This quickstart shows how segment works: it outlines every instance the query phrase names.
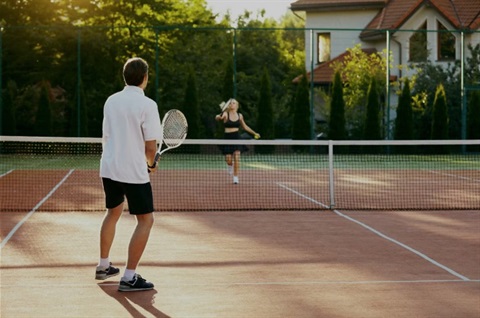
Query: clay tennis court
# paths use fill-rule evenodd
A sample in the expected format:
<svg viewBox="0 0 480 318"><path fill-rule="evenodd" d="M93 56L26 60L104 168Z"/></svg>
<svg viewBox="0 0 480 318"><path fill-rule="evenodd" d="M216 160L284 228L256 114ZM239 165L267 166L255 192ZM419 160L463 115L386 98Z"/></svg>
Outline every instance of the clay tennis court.
<svg viewBox="0 0 480 318"><path fill-rule="evenodd" d="M222 157L166 156L161 170L151 177L157 211L155 225L137 273L156 284L153 291L122 293L117 291L119 276L103 281L94 280L94 272L98 259L98 233L104 212L97 153L87 160L76 155L70 162L61 155L27 158L14 154L4 154L0 165L1 277L1 317L347 317L480 317L480 170L477 156L422 157L414 163L381 158L360 168L350 159L340 163L335 171L335 206L332 207L328 171L323 157L317 155L300 157L300 162L257 156L245 157L240 184L235 186L226 174ZM111 253L111 261L123 271L126 259L126 249L136 221L126 210L117 228L117 235Z"/></svg>
<svg viewBox="0 0 480 318"><path fill-rule="evenodd" d="M103 216L102 212L52 212L36 209L33 203L30 212L1 212L1 317L401 317L480 317L480 211L350 211L331 210L309 211L163 212L156 213L156 223L138 272L155 284L155 290L135 293L117 292L118 276L105 281L94 281L94 271L98 255L98 229ZM126 212L118 226L116 239L110 259L123 270L127 243L136 221Z"/></svg>

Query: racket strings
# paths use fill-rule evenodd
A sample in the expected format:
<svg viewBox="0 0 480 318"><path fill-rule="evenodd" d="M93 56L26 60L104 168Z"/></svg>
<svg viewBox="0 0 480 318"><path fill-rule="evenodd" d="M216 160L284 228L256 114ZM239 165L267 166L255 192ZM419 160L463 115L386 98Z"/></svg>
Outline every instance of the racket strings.
<svg viewBox="0 0 480 318"><path fill-rule="evenodd" d="M174 147L182 143L185 138L187 133L188 125L185 118L181 113L177 112L173 112L166 118L163 129L163 140L166 145L170 147Z"/></svg>

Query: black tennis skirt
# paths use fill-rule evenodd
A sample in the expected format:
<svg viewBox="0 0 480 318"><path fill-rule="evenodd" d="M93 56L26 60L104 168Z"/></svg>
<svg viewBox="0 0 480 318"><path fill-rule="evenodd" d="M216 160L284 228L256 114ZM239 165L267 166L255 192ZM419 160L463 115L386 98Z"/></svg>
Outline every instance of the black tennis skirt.
<svg viewBox="0 0 480 318"><path fill-rule="evenodd" d="M247 151L250 149L246 146L244 145L240 145L236 144L238 145L220 145L221 150L224 155L231 154L232 154L236 151L240 151L242 153ZM224 137L224 139L231 140L238 140L242 139L240 134L239 131L235 131L237 132L231 132L229 133L225 132Z"/></svg>

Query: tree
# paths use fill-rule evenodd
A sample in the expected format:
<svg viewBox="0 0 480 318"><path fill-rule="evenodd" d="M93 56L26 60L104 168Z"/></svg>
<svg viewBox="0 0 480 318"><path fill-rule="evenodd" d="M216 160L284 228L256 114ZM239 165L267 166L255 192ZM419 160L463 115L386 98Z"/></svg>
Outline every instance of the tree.
<svg viewBox="0 0 480 318"><path fill-rule="evenodd" d="M2 27L3 59L2 77L7 84L12 79L18 86L17 107L17 132L24 135L32 133L36 108L28 100L32 88L44 79L65 92L63 100L52 103L52 111L55 134L67 135L71 111L84 106L76 104L80 80L85 94L80 100L88 106L88 135L100 137L105 98L114 92L122 89L121 68L126 59L135 56L142 56L150 64L149 83L144 93L157 102L161 115L171 108L181 108L190 65L195 65L198 99L201 129L207 137L215 136L216 124L212 119L218 111L218 105L222 100L222 94L224 61L231 62L229 98L236 97L240 101L241 111L254 121L258 118L256 104L259 100L262 69L266 66L270 76L273 106L275 104L275 132L286 138L291 138L291 117L289 112L295 93L291 81L304 67L304 30L292 30L305 22L291 15L284 25L290 29L280 30L276 21L268 19L262 21L246 15L238 20L240 28L232 29L229 19L218 22L203 0L193 1L167 0L116 1L112 0L84 1L59 0L51 1L27 1L5 0L0 3L0 23Z"/></svg>
<svg viewBox="0 0 480 318"><path fill-rule="evenodd" d="M354 47L347 49L347 53L342 63L335 63L333 66L335 72L339 71L344 84L345 115L349 130L348 133L352 136L361 136L365 130L364 123L367 101L367 94L372 78L376 78L377 86L384 87L385 83L385 77L387 62L385 57L385 53L381 54L374 52L367 51L362 49L360 43Z"/></svg>
<svg viewBox="0 0 480 318"><path fill-rule="evenodd" d="M10 80L7 84L7 87L4 94L5 98L3 98L3 112L1 117L2 121L2 130L0 134L7 135L16 135L17 130L16 128L15 105L15 97L17 93L16 83Z"/></svg>
<svg viewBox="0 0 480 318"><path fill-rule="evenodd" d="M86 95L83 87L83 81L80 81L79 89L80 91L75 94L75 98L70 104L70 136L83 137L89 137L88 130L88 109L86 103ZM80 94L80 102L78 106L78 95L76 94Z"/></svg>
<svg viewBox="0 0 480 318"><path fill-rule="evenodd" d="M467 139L480 139L480 91L472 91L469 101L468 106L468 130ZM480 146L479 145L475 146L471 146L470 149L472 151L476 151L476 152L480 151Z"/></svg>
<svg viewBox="0 0 480 318"><path fill-rule="evenodd" d="M273 110L271 89L270 76L267 68L264 68L261 84L260 91L260 98L258 104L258 109L257 130L264 139L274 139L275 135L274 130L274 115ZM274 150L274 146L262 146L258 147L254 147L261 153L272 153Z"/></svg>
<svg viewBox="0 0 480 318"><path fill-rule="evenodd" d="M446 99L445 90L443 85L439 84L436 90L435 97L433 105L433 114L431 132L431 139L438 140L443 140L448 139L448 115Z"/></svg>
<svg viewBox="0 0 480 318"><path fill-rule="evenodd" d="M298 84L295 99L295 105L293 119L292 135L292 139L297 140L310 140L311 138L310 108L309 94L307 78L305 71ZM305 151L307 148L300 146L293 148L299 151Z"/></svg>
<svg viewBox="0 0 480 318"><path fill-rule="evenodd" d="M436 89L435 98L433 105L431 139L434 140L444 140L448 139L448 123L449 119L448 116L448 112L444 87L442 84L439 84ZM439 146L434 148L437 153L448 153L448 146Z"/></svg>
<svg viewBox="0 0 480 318"><path fill-rule="evenodd" d="M364 140L377 140L381 139L380 119L379 117L380 113L380 109L379 100L377 89L377 83L375 78L372 78L368 91L367 96L367 110L365 119L364 132Z"/></svg>
<svg viewBox="0 0 480 318"><path fill-rule="evenodd" d="M188 133L189 139L197 139L202 136L198 104L197 89L194 70L190 69L189 75L188 77L183 106L183 110L189 126Z"/></svg>
<svg viewBox="0 0 480 318"><path fill-rule="evenodd" d="M346 139L347 134L345 124L345 104L343 94L343 84L341 78L340 71L335 72L332 88L332 95L330 109L329 130L328 134L328 138L332 140L342 140Z"/></svg>
<svg viewBox="0 0 480 318"><path fill-rule="evenodd" d="M410 81L406 78L399 101L397 111L397 116L395 122L394 139L399 140L412 140L414 136L413 131L413 120L412 99L410 89Z"/></svg>
<svg viewBox="0 0 480 318"><path fill-rule="evenodd" d="M232 59L227 59L227 61L225 65L225 73L223 81L222 96L222 100L225 101L233 97L234 98L236 97L234 93L234 80L233 67L233 63Z"/></svg>
<svg viewBox="0 0 480 318"><path fill-rule="evenodd" d="M233 67L233 63L232 59L228 59L225 65L222 93L222 101L225 102L234 97L234 88ZM223 138L224 132L224 127L223 122L216 122L215 136L218 138ZM214 114L221 112L218 106L220 102L213 104L215 105ZM213 118L213 116L210 117Z"/></svg>
<svg viewBox="0 0 480 318"><path fill-rule="evenodd" d="M52 126L52 117L50 105L50 86L47 81L43 81L40 85L40 95L38 103L38 107L34 129L34 131L37 136L52 136L53 127Z"/></svg>

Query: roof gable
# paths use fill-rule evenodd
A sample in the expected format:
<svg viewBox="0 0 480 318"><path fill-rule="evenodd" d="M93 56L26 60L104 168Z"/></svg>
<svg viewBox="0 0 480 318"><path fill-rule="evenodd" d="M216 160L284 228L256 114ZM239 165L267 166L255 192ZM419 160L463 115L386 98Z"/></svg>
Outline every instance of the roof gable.
<svg viewBox="0 0 480 318"><path fill-rule="evenodd" d="M370 8L375 7L379 7L379 12L367 26L360 36L366 38L374 34L377 34L376 30L397 29L403 25L411 16L423 6L428 6L435 9L457 29L477 30L480 26L480 0L332 0L299 0L291 4L291 9L295 11L332 11Z"/></svg>
<svg viewBox="0 0 480 318"><path fill-rule="evenodd" d="M345 59L351 54L349 51L345 51L345 52L341 54L333 59L327 62L323 63L316 67L313 71L313 83L322 85L331 84L333 80L334 74L333 63L344 63ZM377 53L377 50L373 48L365 48L361 50L368 55ZM293 81L293 83L298 83L303 75L301 75L296 77ZM398 78L395 76L390 76L390 81L394 81ZM311 72L308 72L307 76L309 82L311 78Z"/></svg>
<svg viewBox="0 0 480 318"><path fill-rule="evenodd" d="M424 6L432 7L447 20L457 29L468 29L473 30L478 29L480 18L480 1L472 0L390 0L387 4L367 26L360 36L362 38L366 38L377 30L394 29L398 29L417 11Z"/></svg>
<svg viewBox="0 0 480 318"><path fill-rule="evenodd" d="M388 0L299 0L291 4L291 9L294 11L337 11L347 9L351 10L354 9L362 9L374 7L383 8Z"/></svg>

